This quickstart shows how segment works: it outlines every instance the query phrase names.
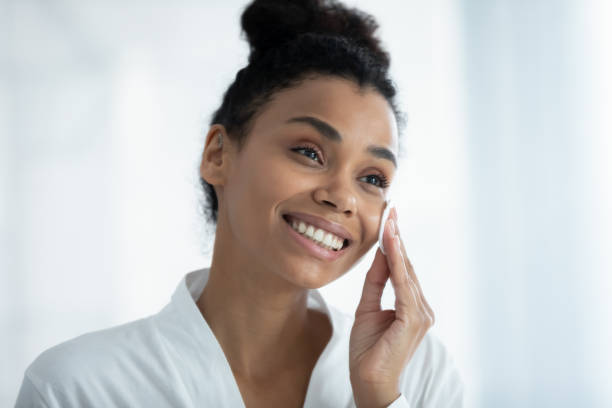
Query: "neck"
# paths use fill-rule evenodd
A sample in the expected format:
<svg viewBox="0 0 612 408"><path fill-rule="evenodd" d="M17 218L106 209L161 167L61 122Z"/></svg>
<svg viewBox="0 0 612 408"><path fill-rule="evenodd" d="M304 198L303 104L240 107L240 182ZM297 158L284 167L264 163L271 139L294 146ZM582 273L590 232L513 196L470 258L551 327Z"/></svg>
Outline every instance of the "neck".
<svg viewBox="0 0 612 408"><path fill-rule="evenodd" d="M202 294L198 300L197 305L220 344L235 374L245 378L262 378L282 372L302 363L302 356L308 355L317 342L312 340L313 333L320 332L321 314L307 310L308 290L295 285L272 272L263 269L253 262L253 258L232 253L225 253L224 248L233 248L215 241L215 247L208 281Z"/></svg>

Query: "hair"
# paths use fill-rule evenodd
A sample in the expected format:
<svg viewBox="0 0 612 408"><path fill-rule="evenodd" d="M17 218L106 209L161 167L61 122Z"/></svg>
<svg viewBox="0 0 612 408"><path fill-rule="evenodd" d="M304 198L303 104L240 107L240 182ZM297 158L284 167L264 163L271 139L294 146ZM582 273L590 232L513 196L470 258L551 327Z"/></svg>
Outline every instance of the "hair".
<svg viewBox="0 0 612 408"><path fill-rule="evenodd" d="M395 102L396 88L389 76L390 56L382 47L379 40L373 35L379 26L372 16L354 8L348 8L333 0L255 0L246 7L242 14L241 21L242 30L246 35L250 48L248 64L237 72L234 81L225 92L221 105L212 116L210 125L219 124L224 126L228 135L241 149L258 112L278 91L296 86L307 79L322 76L333 76L353 81L362 89L371 88L380 93L388 102L394 113L399 130L403 127L403 116ZM218 201L214 187L200 177L200 181L205 197L203 211L209 223L216 225L218 213Z"/></svg>

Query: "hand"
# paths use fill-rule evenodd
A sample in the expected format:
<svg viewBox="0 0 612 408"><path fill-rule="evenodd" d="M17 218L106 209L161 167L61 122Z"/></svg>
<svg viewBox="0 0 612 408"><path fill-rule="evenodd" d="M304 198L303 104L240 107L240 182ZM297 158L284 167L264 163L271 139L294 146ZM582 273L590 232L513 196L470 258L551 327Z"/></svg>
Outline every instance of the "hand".
<svg viewBox="0 0 612 408"><path fill-rule="evenodd" d="M386 224L383 238L386 256L378 248L373 262L367 273L360 302L356 310L354 323L351 331L349 357L351 382L357 407L386 407L400 396L399 385L399 377L427 331L433 324L435 320L434 314L422 293L421 288L407 255L397 227L397 213L394 207ZM381 298L386 282L390 276L395 293L395 310L381 310Z"/></svg>

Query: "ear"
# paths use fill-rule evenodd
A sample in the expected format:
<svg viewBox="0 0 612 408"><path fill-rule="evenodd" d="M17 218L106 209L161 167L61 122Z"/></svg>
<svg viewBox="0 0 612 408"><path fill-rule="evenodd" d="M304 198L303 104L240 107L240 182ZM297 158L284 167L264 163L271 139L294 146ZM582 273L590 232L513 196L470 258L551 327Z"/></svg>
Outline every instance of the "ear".
<svg viewBox="0 0 612 408"><path fill-rule="evenodd" d="M219 187L224 185L228 176L231 162L232 144L223 125L215 124L209 130L206 137L204 150L200 167L200 176L207 182L215 187Z"/></svg>

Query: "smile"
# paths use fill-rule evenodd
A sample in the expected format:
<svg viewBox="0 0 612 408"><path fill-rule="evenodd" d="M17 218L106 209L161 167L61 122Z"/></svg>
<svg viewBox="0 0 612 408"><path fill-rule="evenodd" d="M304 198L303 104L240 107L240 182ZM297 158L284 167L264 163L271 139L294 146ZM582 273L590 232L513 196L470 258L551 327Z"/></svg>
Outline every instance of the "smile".
<svg viewBox="0 0 612 408"><path fill-rule="evenodd" d="M317 227L297 218L286 215L284 219L295 231L311 240L323 248L334 251L339 251L348 245L348 240L338 236L333 233Z"/></svg>
<svg viewBox="0 0 612 408"><path fill-rule="evenodd" d="M293 226L293 220L284 216L286 226L287 225L288 234L293 238L289 241L293 241L297 244L312 256L324 261L334 261L346 253L346 239L342 242L342 246L336 250L320 241L315 240L314 237L318 228L317 228L313 234L313 238L307 237L306 232L302 233L299 232L299 222L297 222L297 230ZM326 232L323 237L324 242L328 232ZM308 227L306 227L306 231L308 231ZM336 242L336 248L337 246L337 240ZM334 242L332 238L332 243Z"/></svg>

